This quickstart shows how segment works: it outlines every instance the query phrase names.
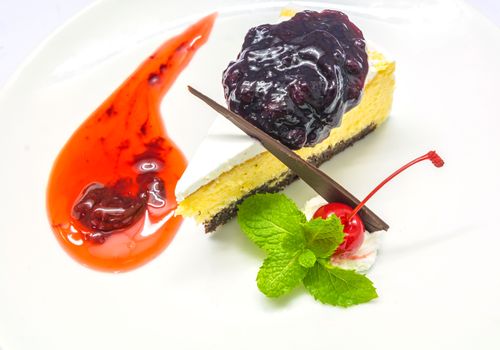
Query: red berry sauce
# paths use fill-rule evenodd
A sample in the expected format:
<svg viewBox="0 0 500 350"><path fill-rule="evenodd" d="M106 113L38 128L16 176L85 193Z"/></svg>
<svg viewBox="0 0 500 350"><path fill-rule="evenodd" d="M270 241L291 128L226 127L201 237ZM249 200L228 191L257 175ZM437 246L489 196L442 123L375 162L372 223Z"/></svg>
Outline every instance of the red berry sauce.
<svg viewBox="0 0 500 350"><path fill-rule="evenodd" d="M206 42L216 16L211 15L194 24L183 33L167 41L136 70L74 133L61 151L54 163L47 190L47 206L50 223L58 240L66 251L79 262L91 268L106 271L126 271L144 264L155 257L167 247L180 225L183 218L172 216L177 205L174 192L176 184L186 167L186 161L182 153L167 135L160 114L160 104L163 97L180 73L185 68L198 48Z"/></svg>

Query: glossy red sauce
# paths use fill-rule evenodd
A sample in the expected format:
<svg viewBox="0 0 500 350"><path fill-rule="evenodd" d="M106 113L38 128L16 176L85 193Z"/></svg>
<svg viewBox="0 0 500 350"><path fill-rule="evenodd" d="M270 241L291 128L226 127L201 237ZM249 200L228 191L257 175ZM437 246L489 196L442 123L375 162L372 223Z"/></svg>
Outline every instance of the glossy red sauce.
<svg viewBox="0 0 500 350"><path fill-rule="evenodd" d="M179 35L167 41L136 70L74 133L61 151L54 163L47 190L47 206L50 223L58 240L66 251L79 262L91 268L106 271L126 271L137 267L151 260L167 247L180 225L183 218L172 216L177 205L174 193L175 186L186 166L186 161L182 153L167 135L160 114L160 105L162 98L180 73L187 65L198 48L206 42L214 22L215 14L201 20Z"/></svg>

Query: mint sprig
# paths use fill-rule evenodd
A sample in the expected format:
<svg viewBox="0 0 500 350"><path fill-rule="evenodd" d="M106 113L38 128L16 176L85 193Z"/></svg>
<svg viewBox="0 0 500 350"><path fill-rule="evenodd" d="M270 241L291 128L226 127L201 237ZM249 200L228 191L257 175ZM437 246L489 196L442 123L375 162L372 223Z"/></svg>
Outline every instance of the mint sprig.
<svg viewBox="0 0 500 350"><path fill-rule="evenodd" d="M344 239L343 226L338 218L334 215L327 219L315 219L307 222L304 214L299 210L294 202L283 194L257 194L248 198L239 206L238 217L238 222L242 230L249 239L268 253L257 275L257 286L267 297L279 297L289 292L302 282L307 290L317 300L326 304L345 307L366 302L378 296L371 281L365 276L354 271L341 269L330 264L329 259Z"/></svg>

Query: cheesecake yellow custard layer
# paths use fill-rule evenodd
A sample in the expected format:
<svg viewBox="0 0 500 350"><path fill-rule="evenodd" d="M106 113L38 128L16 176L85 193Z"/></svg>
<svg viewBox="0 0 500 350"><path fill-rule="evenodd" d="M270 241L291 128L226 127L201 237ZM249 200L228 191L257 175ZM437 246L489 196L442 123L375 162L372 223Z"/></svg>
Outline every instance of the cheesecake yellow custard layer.
<svg viewBox="0 0 500 350"><path fill-rule="evenodd" d="M274 192L280 190L296 178L284 164L268 152L265 151L233 167L208 183L197 189L180 202L177 211L178 215L194 218L196 222L204 225L207 232L213 231L218 226L226 222L236 214L236 207L244 198L254 193L263 192ZM382 54L376 51L369 51L370 71L361 101L357 106L344 115L340 126L332 130L328 138L313 147L305 147L295 152L302 158L319 165L372 131L387 119L391 108L395 83L394 79L395 63L386 59Z"/></svg>

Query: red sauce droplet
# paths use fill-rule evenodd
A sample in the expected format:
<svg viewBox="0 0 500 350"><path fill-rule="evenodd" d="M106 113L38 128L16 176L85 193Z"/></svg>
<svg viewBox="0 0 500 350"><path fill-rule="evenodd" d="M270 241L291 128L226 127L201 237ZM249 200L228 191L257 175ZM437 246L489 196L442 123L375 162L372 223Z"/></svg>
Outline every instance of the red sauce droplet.
<svg viewBox="0 0 500 350"><path fill-rule="evenodd" d="M152 55L79 127L61 151L54 164L48 185L47 196L48 216L56 237L66 251L79 262L91 268L106 271L126 271L145 264L166 248L181 224L182 218L172 216L177 205L174 192L175 186L186 166L185 158L177 147L167 136L160 114L160 105L162 98L180 73L187 65L198 48L206 42L215 19L214 14L199 21L180 35L168 40Z"/></svg>

